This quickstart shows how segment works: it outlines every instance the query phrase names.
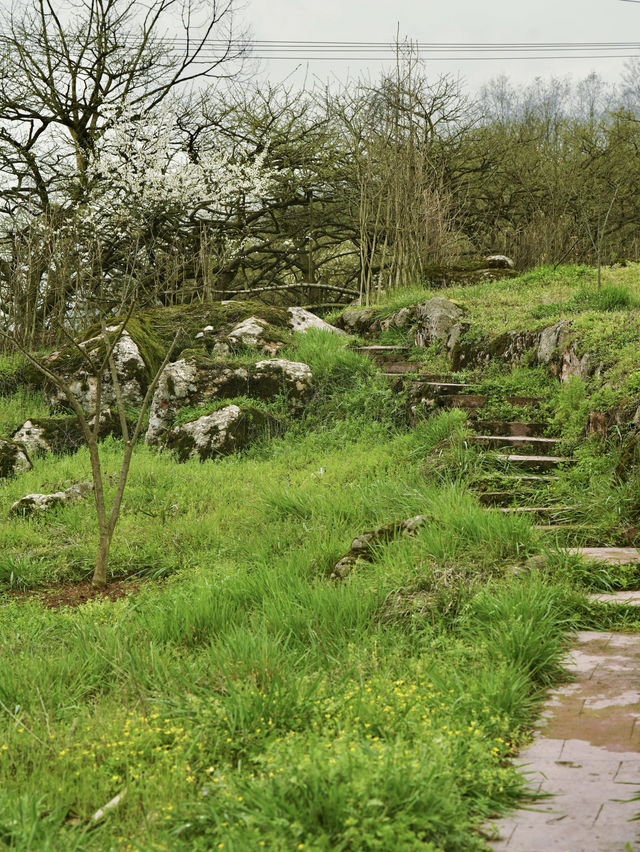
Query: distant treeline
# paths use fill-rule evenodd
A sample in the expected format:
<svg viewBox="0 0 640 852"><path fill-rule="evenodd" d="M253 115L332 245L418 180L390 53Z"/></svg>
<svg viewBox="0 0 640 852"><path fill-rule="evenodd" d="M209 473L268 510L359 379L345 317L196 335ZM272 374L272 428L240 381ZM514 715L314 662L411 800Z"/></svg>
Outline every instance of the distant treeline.
<svg viewBox="0 0 640 852"><path fill-rule="evenodd" d="M472 99L451 77L431 78L411 45L399 45L396 67L376 80L300 90L238 75L242 56L223 54L207 72L219 79L210 83L193 63L194 41L186 41L182 55L159 36L164 0L153 0L159 16L138 20L133 3L64 0L75 16L53 15L44 0L31 0L19 17L6 20L0 50L0 300L6 321L23 340L35 343L56 340L61 326L79 327L100 312L120 312L131 300L154 305L249 296L308 304L375 298L378 291L421 280L436 267L458 265L489 252L507 252L519 268L564 261L595 263L638 258L640 214L640 61L629 63L619 86L610 85L594 74L581 81L539 80L522 89L499 77ZM230 5L211 21L210 35L224 24Z"/></svg>

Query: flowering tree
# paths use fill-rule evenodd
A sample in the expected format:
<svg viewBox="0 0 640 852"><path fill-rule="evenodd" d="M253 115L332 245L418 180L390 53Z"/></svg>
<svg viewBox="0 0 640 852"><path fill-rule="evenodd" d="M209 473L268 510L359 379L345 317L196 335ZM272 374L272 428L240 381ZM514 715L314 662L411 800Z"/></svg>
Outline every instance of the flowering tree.
<svg viewBox="0 0 640 852"><path fill-rule="evenodd" d="M54 314L58 321L65 318L81 266L87 267L82 255L66 254L76 241L74 213L86 196L90 171L103 135L109 132L120 114L130 109L142 120L185 87L200 79L227 77L239 72L248 41L233 29L233 0L96 0L27 0L18 4L0 4L0 272L0 301L10 304L16 327L33 328Z"/></svg>

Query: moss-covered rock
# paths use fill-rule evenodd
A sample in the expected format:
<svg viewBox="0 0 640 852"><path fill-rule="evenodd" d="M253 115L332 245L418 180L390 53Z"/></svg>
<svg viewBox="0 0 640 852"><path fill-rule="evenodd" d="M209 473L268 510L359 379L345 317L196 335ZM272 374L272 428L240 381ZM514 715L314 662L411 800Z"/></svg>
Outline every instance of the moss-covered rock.
<svg viewBox="0 0 640 852"><path fill-rule="evenodd" d="M88 482L81 482L62 491L49 494L36 493L27 495L14 503L11 507L9 515L14 516L30 517L47 511L62 505L78 502L88 497L93 492L93 485Z"/></svg>
<svg viewBox="0 0 640 852"><path fill-rule="evenodd" d="M82 357L75 347L62 349L48 356L44 364L62 378L87 414L92 414L96 411L97 395L97 370L104 359L105 349L105 338L101 334L78 343L96 366L95 372ZM113 350L113 359L124 405L139 406L148 387L154 367L147 363L131 333L127 329L120 337ZM113 406L117 401L110 370L107 366L102 375L101 411ZM58 386L49 380L45 380L44 389L50 405L56 407L70 408L66 395ZM112 324L107 330L111 338L117 333L118 327Z"/></svg>
<svg viewBox="0 0 640 852"><path fill-rule="evenodd" d="M170 427L177 412L184 407L196 407L204 405L214 399L240 396L248 392L249 371L247 366L234 362L227 362L209 358L204 352L196 350L187 350L179 360L167 365L160 378L151 405L148 428L145 438L146 444L157 444Z"/></svg>
<svg viewBox="0 0 640 852"><path fill-rule="evenodd" d="M261 361L253 365L209 358L204 352L194 349L183 352L183 357L166 367L158 383L151 405L148 429L144 440L149 444L157 444L161 442L165 433L170 429L177 413L182 408L196 408L207 405L212 400L246 396L267 401L280 394L286 394L292 405L296 406L309 396L312 388L312 376L310 368L305 364L278 359Z"/></svg>
<svg viewBox="0 0 640 852"><path fill-rule="evenodd" d="M77 419L75 415L44 418L32 418L26 421L12 436L13 440L24 444L30 457L41 455L51 452L62 455L74 452L84 444L84 438ZM100 420L99 437L103 438L109 435L121 435L121 427L119 417L112 410L106 410Z"/></svg>
<svg viewBox="0 0 640 852"><path fill-rule="evenodd" d="M229 405L212 413L175 427L168 433L163 446L174 453L180 462L191 458L198 458L202 461L237 452L245 447L254 439L278 428L278 422L264 411L246 406Z"/></svg>
<svg viewBox="0 0 640 852"><path fill-rule="evenodd" d="M23 444L12 440L0 439L0 478L7 478L32 469L32 464L29 458L26 448Z"/></svg>

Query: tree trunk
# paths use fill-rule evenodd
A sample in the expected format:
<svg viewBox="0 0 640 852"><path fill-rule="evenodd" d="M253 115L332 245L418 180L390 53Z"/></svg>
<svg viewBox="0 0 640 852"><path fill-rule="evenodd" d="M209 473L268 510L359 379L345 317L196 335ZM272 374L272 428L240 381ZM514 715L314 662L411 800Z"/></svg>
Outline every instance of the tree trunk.
<svg viewBox="0 0 640 852"><path fill-rule="evenodd" d="M99 541L94 572L91 584L94 588L104 588L107 584L107 570L109 553L112 535L107 531L100 530Z"/></svg>

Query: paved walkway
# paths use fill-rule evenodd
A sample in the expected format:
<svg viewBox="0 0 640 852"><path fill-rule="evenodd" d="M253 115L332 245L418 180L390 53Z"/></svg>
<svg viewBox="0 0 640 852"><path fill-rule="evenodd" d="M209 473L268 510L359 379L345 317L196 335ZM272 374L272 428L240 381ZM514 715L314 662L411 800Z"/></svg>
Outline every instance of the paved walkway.
<svg viewBox="0 0 640 852"><path fill-rule="evenodd" d="M640 634L584 632L578 634L567 668L576 676L576 681L552 692L543 712L537 740L518 756L534 790L553 794L553 798L539 801L496 824L498 840L490 844L494 850L509 852L632 852L640 849L640 822L629 822L640 809L640 802L624 802L640 790Z"/></svg>

